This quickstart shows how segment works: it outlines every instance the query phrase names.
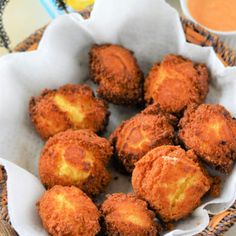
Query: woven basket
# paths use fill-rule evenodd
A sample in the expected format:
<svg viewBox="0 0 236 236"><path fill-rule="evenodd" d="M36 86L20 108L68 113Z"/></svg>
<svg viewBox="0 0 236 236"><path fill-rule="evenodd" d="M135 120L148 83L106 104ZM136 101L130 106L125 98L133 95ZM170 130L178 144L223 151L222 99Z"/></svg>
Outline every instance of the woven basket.
<svg viewBox="0 0 236 236"><path fill-rule="evenodd" d="M225 45L219 38L219 37L211 33L204 29L200 26L182 17L181 20L186 37L187 41L198 45L205 46L212 46L220 59L225 65L232 66L236 66L236 53ZM209 224L205 230L198 234L200 236L216 236L223 235L236 221L236 201L233 206L219 215L213 216L210 215L210 220ZM6 182L7 178L3 168L0 167L0 191L2 196L0 196L0 219L4 222L10 223L9 218L7 211L7 199ZM37 31L15 47L14 51L19 52L35 50L36 49L46 27L46 26ZM83 17L87 18L89 15L86 11ZM16 235L14 234L8 234L11 235ZM0 228L1 230L1 223Z"/></svg>

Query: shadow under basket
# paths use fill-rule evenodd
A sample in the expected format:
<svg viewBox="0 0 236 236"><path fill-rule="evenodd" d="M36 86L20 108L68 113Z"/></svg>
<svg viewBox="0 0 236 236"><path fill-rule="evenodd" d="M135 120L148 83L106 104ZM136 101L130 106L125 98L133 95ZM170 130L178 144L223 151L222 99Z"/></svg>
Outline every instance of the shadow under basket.
<svg viewBox="0 0 236 236"><path fill-rule="evenodd" d="M202 28L202 27L184 18L181 18L182 25L188 42L203 46L212 46L214 49L217 55L225 66L236 66L236 52L225 45L219 38L219 37ZM222 235L231 228L236 221L236 201L229 209L219 214L214 216L210 215L210 221L208 226L202 232L197 235L202 236L217 236ZM7 210L7 198L6 183L7 179L2 167L0 167L0 189L1 193L0 198L0 217L3 222L11 223L10 222ZM15 47L14 51L16 52L31 51L36 49L46 27L46 26L36 31L26 39ZM90 15L86 12L82 15L86 18ZM8 234L11 235L16 235L14 234Z"/></svg>

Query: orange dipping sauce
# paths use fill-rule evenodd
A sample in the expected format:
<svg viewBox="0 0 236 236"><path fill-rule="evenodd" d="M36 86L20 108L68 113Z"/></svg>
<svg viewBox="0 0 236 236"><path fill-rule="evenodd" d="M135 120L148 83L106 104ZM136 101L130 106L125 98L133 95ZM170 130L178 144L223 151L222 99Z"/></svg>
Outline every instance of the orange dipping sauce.
<svg viewBox="0 0 236 236"><path fill-rule="evenodd" d="M236 31L236 0L188 0L187 3L189 11L191 15L196 21L210 29L227 32L228 31Z"/></svg>

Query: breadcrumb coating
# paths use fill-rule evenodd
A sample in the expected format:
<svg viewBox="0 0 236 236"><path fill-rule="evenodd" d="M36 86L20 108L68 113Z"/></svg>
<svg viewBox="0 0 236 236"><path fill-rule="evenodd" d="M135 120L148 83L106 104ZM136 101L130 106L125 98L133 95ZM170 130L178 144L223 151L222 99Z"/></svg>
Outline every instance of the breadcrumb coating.
<svg viewBox="0 0 236 236"><path fill-rule="evenodd" d="M154 103L160 104L161 108L166 111L172 113L177 114L182 112L188 105L193 104L200 104L204 101L206 97L208 92L208 88L209 76L207 67L203 64L192 63L192 61L177 55L168 55L164 57L163 62L154 64L147 77L145 81L145 99L147 104Z"/></svg>
<svg viewBox="0 0 236 236"><path fill-rule="evenodd" d="M162 219L165 222L176 221L189 215L200 203L201 197L210 189L211 181L202 170L198 163L194 161L195 157L192 151L187 152L178 146L162 146L154 149L149 152L140 160L135 164L135 168L132 175L132 184L136 195L141 198L147 201L150 205Z"/></svg>
<svg viewBox="0 0 236 236"><path fill-rule="evenodd" d="M29 106L29 113L36 130L43 139L47 139L57 133L64 131L68 129L90 129L95 132L100 132L104 131L108 122L109 113L108 109L108 105L102 100L95 97L91 88L86 85L76 85L68 84L63 86L56 90L44 90L40 96L31 98Z"/></svg>
<svg viewBox="0 0 236 236"><path fill-rule="evenodd" d="M91 78L95 83L99 84L97 91L98 95L106 100L115 104L140 104L143 100L143 75L132 52L125 48L119 45L106 44L102 45L95 45L91 48L90 55L90 66Z"/></svg>
<svg viewBox="0 0 236 236"><path fill-rule="evenodd" d="M38 210L44 227L50 235L57 236L67 235L70 236L95 236L100 230L99 219L100 215L98 210L90 198L85 195L79 188L73 187L54 186L53 188L45 192L41 198L38 203Z"/></svg>
<svg viewBox="0 0 236 236"><path fill-rule="evenodd" d="M45 187L50 188L56 185L70 186L73 185L81 189L90 196L95 196L104 190L110 181L110 175L105 166L113 153L110 143L104 138L98 136L90 130L76 130L78 131L68 130L69 131L62 132L49 139L45 145L40 157L39 166L39 175L41 180Z"/></svg>
<svg viewBox="0 0 236 236"><path fill-rule="evenodd" d="M152 211L148 209L146 202L138 198L131 194L116 193L108 196L102 205L100 210L105 222L107 234L110 235L135 236L154 236L159 235L158 232L157 223L154 221L155 215Z"/></svg>
<svg viewBox="0 0 236 236"><path fill-rule="evenodd" d="M110 137L110 140L113 144L115 152L119 160L121 161L127 172L131 172L134 168L134 164L140 159L149 151L154 148L158 146L172 144L175 136L174 129L172 125L176 120L175 117L166 113L162 112L157 104L153 104L155 105L151 105L141 112L132 118L122 123L113 133Z"/></svg>
<svg viewBox="0 0 236 236"><path fill-rule="evenodd" d="M180 139L188 149L193 149L196 154L210 165L223 172L224 173L228 173L232 170L233 164L236 159L236 121L232 118L230 114L223 106L215 104L203 104L197 107L193 106L188 108L185 113L183 118L180 120L179 127L180 127L179 134Z"/></svg>

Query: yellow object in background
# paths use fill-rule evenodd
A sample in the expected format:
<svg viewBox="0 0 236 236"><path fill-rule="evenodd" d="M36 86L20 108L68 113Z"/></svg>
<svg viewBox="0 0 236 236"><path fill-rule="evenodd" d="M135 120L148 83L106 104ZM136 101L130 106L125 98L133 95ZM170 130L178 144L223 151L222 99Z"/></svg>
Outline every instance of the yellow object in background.
<svg viewBox="0 0 236 236"><path fill-rule="evenodd" d="M67 0L65 1L67 5L73 8L74 10L79 11L80 11L93 4L95 0Z"/></svg>

